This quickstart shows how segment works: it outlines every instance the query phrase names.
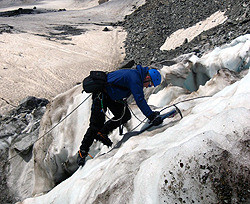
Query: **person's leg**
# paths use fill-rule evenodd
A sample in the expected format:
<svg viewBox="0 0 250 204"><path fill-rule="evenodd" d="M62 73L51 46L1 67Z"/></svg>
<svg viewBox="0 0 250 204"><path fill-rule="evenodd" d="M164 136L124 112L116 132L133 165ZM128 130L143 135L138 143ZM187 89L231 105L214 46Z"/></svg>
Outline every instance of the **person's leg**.
<svg viewBox="0 0 250 204"><path fill-rule="evenodd" d="M89 151L89 149L93 142L98 131L103 127L105 120L105 116L103 112L102 113L102 108L100 97L99 99L98 94L93 94L92 97L92 103L90 120L89 127L86 132L83 139L81 144L80 149L78 156L78 165L80 162L80 165L84 165L85 161L85 157L86 157ZM107 109L105 104L103 104L105 105L103 108L106 110Z"/></svg>
<svg viewBox="0 0 250 204"><path fill-rule="evenodd" d="M106 122L103 127L100 131L103 134L107 135L116 128L123 124L124 124L131 119L131 114L125 102L118 102L111 100L109 96L107 96L107 105L111 112L113 113L114 117Z"/></svg>
<svg viewBox="0 0 250 204"><path fill-rule="evenodd" d="M102 111L102 107L100 97L99 99L98 94L93 94L92 99L91 115L90 120L89 127L87 131L84 136L84 137L82 141L82 145L80 146L80 150L83 150L87 152L89 151L89 148L92 144L94 140L94 138L98 131L103 127L105 120L105 116L103 112Z"/></svg>

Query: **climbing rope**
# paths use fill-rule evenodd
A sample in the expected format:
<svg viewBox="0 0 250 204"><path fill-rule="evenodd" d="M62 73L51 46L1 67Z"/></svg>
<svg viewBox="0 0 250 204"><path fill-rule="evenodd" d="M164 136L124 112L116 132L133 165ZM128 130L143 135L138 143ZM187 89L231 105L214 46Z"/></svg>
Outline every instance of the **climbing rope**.
<svg viewBox="0 0 250 204"><path fill-rule="evenodd" d="M111 118L107 115L104 109L103 100L103 95L101 92L97 97L98 97L98 98L101 102L102 113L103 112L105 116L106 117L110 120L116 122L121 120L124 116L126 111L126 107L128 106L129 107L126 102L122 101L122 102L120 100L120 103L123 103L124 105L123 113L120 118L117 119ZM102 98L100 98L100 95L102 94Z"/></svg>
<svg viewBox="0 0 250 204"><path fill-rule="evenodd" d="M144 122L146 118L144 118L144 120L139 119L129 106L128 107L130 111L136 119L142 123L147 123L145 122Z"/></svg>
<svg viewBox="0 0 250 204"><path fill-rule="evenodd" d="M176 106L177 104L186 102L194 100L204 98L211 97L213 96L201 96L193 98L180 101L171 105L165 107L158 112L160 112L164 111L164 110L173 106ZM147 118L146 116L142 121L140 120L139 119L140 123L138 125L128 132L128 133L131 132L132 132L137 128L143 123L146 123L144 122ZM126 133L122 135L128 134ZM138 119L137 116L136 118Z"/></svg>
<svg viewBox="0 0 250 204"><path fill-rule="evenodd" d="M19 107L11 103L5 99L1 97L0 98L0 99L4 101L9 105L13 106L14 107L16 108Z"/></svg>
<svg viewBox="0 0 250 204"><path fill-rule="evenodd" d="M42 135L42 136L35 140L32 144L33 145L38 141L44 137L49 133L61 123L67 118L83 104L92 94L91 94L86 98L77 106L68 114L61 120L49 130ZM166 109L170 107L175 106L180 103L181 103L198 99L202 98L211 97L213 96L202 96L194 98L193 98L180 101L176 103L165 107L158 112L161 112ZM143 118L145 119L141 121L138 117L136 117L134 113L131 111L133 114L140 122L138 125L128 132L132 132L133 131L143 123L147 118L148 117ZM19 155L28 150L28 148L25 149L19 152L7 160L6 163L10 161L12 159ZM121 119L123 117L122 115ZM125 107L126 109L126 104ZM128 107L130 108L129 105ZM122 135L124 135L123 133ZM125 114L125 111L124 112ZM105 115L105 112L104 113Z"/></svg>

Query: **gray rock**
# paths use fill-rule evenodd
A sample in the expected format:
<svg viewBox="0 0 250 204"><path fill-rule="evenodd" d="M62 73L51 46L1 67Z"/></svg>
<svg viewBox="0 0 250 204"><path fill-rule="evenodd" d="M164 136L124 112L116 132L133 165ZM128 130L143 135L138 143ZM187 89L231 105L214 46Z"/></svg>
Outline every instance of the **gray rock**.
<svg viewBox="0 0 250 204"><path fill-rule="evenodd" d="M141 64L146 66L152 63L152 58L154 61L170 60L180 55L192 52L194 47L200 47L199 52L200 55L237 37L244 34L249 33L249 28L250 26L248 13L249 3L248 1L236 0L228 0L216 1L212 0L206 1L199 0L189 1L171 1L151 0L147 0L145 5L139 8L133 13L125 18L125 21L119 24L123 25L128 33L125 44L126 52L126 60L135 60L135 64ZM182 46L170 51L160 51L160 48L163 44L168 36L179 29L189 27L207 18L218 10L225 11L225 15L230 19L223 24L204 32L199 36ZM225 37L222 35L230 32L230 37ZM202 48L204 44L209 44L209 46Z"/></svg>
<svg viewBox="0 0 250 204"><path fill-rule="evenodd" d="M16 158L14 158L8 161L8 152L11 151L15 153L15 155L20 155L25 162L29 162L31 158L32 154L32 148L35 141L37 140L39 131L40 121L46 109L45 108L49 101L47 99L43 99L32 97L28 97L21 101L18 107L10 112L6 115L0 117L0 178L0 186L1 194L0 203L15 203L16 199L18 195L13 196L14 191L7 185L7 175L10 173L6 170L10 169L10 164L17 161Z"/></svg>

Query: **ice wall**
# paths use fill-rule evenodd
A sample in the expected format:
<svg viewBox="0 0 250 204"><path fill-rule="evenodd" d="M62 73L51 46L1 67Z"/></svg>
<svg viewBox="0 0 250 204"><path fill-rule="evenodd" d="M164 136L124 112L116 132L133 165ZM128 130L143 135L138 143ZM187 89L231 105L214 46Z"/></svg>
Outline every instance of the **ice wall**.
<svg viewBox="0 0 250 204"><path fill-rule="evenodd" d="M187 67L194 69L194 65L199 61L203 63L204 73L214 73L208 81L195 92L189 93L172 85L162 87L158 93L150 95L149 103L160 109L171 103L179 102L178 107L182 110L184 117L181 121L179 116L164 121L163 125L156 129L154 128L135 137L132 133L125 134L123 138L119 136L117 130L110 136L115 145L119 140L125 141L110 151L105 147L93 145L92 150L95 156L94 160L88 160L85 166L80 168L69 178L53 188L58 182L68 174L74 171L75 161L74 157L79 147L81 140L86 129L90 111L90 104L89 100L49 135L37 143L34 148L35 172L35 180L34 193L44 193L52 188L51 192L39 197L27 199L21 203L161 203L172 203L177 200L188 203L195 203L199 201L203 203L214 202L242 202L249 201L248 191L249 175L249 156L248 146L250 125L249 104L249 93L250 74L248 69L237 74L239 61L244 59L244 68L249 68L249 57L247 48L242 58L238 53L244 49L234 49L241 41L245 37L244 46L248 41L249 36L244 36L221 48L205 56L213 61L213 66L209 66L203 58L194 60L189 57L189 65L185 67L185 63L180 62L182 66L178 70L178 64L174 67L163 68L162 73L167 81L169 76L175 76L178 72L181 79L181 74L186 72ZM59 96L52 102L43 119L41 134L45 132L69 113L89 95L80 93L80 86L75 88ZM127 127L129 131L140 122L133 117ZM182 103L179 101L209 94L212 97L202 98ZM133 110L142 120L143 117L136 107L132 105ZM100 153L96 155L96 150L101 147ZM183 82L187 75L183 74ZM232 57L227 58L226 52Z"/></svg>
<svg viewBox="0 0 250 204"><path fill-rule="evenodd" d="M204 203L224 201L229 203L233 201L238 202L249 201L247 184L249 180L249 161L250 157L248 149L249 134L250 128L249 95L250 72L243 79L225 88L210 98L188 102L190 108L184 112L184 118L167 119L160 128L129 138L119 149L114 149L106 154L98 156L94 159L88 161L84 167L79 168L75 174L43 196L27 199L23 203L142 203L172 203L178 200L188 203ZM188 105L183 103L178 106L183 110Z"/></svg>
<svg viewBox="0 0 250 204"><path fill-rule="evenodd" d="M245 69L248 69L250 65L250 34L248 34L243 36L239 37L231 42L215 49L199 58L195 55L188 54L183 56L181 60L177 58L175 64L171 66L164 66L162 70L166 77L166 82L172 84L176 86L184 87L190 91L197 91L200 85L204 85L207 81L213 77L219 69L225 68L237 72L239 72Z"/></svg>

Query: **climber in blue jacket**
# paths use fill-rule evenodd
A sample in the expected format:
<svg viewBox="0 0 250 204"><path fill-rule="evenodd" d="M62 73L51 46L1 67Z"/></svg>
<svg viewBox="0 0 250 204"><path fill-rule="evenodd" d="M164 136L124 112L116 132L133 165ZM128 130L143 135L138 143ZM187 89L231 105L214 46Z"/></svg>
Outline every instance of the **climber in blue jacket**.
<svg viewBox="0 0 250 204"><path fill-rule="evenodd" d="M89 149L95 139L101 142L109 147L112 145L112 141L108 138L108 134L116 128L124 124L131 119L131 114L127 106L126 99L132 94L135 100L137 105L145 116L149 119L151 123L156 126L162 123L162 119L158 116L158 112L155 112L151 110L144 97L143 88L145 87L158 86L161 82L161 75L158 70L154 69L150 69L147 67L142 67L141 65L137 65L136 69L121 69L107 74L107 84L104 91L99 93L93 93L92 98L92 102L90 122L89 127L83 138L82 143L78 152L78 157L77 162L79 166L83 166L85 163L85 158L87 157ZM113 113L114 117L105 122L105 113L108 108Z"/></svg>

